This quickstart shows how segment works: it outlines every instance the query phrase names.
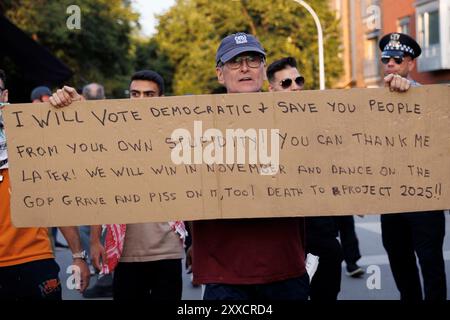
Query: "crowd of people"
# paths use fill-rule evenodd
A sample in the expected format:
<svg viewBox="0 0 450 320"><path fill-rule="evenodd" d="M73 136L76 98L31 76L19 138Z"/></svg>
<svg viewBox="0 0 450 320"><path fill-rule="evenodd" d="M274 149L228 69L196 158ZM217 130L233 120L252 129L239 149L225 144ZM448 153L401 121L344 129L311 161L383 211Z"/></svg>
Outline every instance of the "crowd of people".
<svg viewBox="0 0 450 320"><path fill-rule="evenodd" d="M335 301L340 291L342 263L345 259L347 276L360 277L365 271L357 264L360 254L352 216L335 217L297 217L253 219L228 219L185 222L181 221L119 225L72 227L59 227L72 253L73 264L79 268L81 277L79 290L87 297L112 295L115 300L136 299L163 300L182 300L182 261L184 257L188 268L192 270L194 284L203 286L203 300L296 300ZM445 219L443 211L381 215L382 242L387 252L392 272L402 300L445 300L447 293L443 252L443 243L445 232ZM0 299L61 299L61 285L48 230L44 228L15 228L10 221L10 191L7 149L2 117L0 119L1 130L0 144ZM215 56L217 80L225 87L227 94L260 92L267 76L270 91L301 91L306 80L299 72L295 58L289 57L280 58L266 67L266 51L255 36L243 32L225 36L218 48ZM416 41L405 34L393 33L384 36L380 42L381 58L385 73L384 84L393 91L403 92L418 84L409 76L421 51ZM105 99L104 87L94 83L85 87L80 95L73 87L65 86L53 93L47 87L37 87L31 94L31 102L49 102L52 106L60 108L81 100ZM129 86L130 100L164 96L164 79L153 70L140 70L131 75ZM0 71L0 108L7 107L8 97L6 74ZM306 259L308 252L319 257L318 269L311 280L306 268ZM95 288L86 291L91 274L89 263L103 274ZM416 259L417 254L425 287L422 291Z"/></svg>

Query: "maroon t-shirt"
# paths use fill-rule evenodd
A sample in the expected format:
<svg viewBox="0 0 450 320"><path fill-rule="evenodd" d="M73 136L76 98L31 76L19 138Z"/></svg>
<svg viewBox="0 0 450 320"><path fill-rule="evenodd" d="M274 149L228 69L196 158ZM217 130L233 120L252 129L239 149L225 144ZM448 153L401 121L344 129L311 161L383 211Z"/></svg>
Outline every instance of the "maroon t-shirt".
<svg viewBox="0 0 450 320"><path fill-rule="evenodd" d="M304 218L265 218L263 219L238 219L197 221L193 222L193 265L194 283L199 284L215 283L232 284L258 284L275 282L301 276L305 273L305 255L303 242Z"/></svg>

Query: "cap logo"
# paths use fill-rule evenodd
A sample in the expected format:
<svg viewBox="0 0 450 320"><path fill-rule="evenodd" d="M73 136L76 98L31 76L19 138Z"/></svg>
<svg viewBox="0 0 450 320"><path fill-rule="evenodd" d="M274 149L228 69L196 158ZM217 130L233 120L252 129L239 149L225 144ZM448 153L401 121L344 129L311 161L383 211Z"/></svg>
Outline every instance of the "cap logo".
<svg viewBox="0 0 450 320"><path fill-rule="evenodd" d="M394 34L391 34L390 39L394 41L398 41L400 38L400 34L396 33L392 33Z"/></svg>
<svg viewBox="0 0 450 320"><path fill-rule="evenodd" d="M400 38L400 34L396 33L392 33L394 34L391 34L389 44L388 42L388 46L395 48L399 48L401 45L399 40Z"/></svg>
<svg viewBox="0 0 450 320"><path fill-rule="evenodd" d="M237 35L236 37L235 35L235 40L236 44L243 44L248 42L247 39L246 35Z"/></svg>

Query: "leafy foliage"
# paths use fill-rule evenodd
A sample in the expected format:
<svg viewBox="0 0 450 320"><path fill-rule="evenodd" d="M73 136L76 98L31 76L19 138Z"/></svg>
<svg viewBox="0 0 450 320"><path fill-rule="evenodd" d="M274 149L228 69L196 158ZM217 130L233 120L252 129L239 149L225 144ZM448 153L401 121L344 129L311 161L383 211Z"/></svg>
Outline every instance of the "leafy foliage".
<svg viewBox="0 0 450 320"><path fill-rule="evenodd" d="M132 59L132 30L137 27L138 14L133 12L129 1L117 0L79 0L75 1L71 0L52 1L48 0L16 0L14 1L3 1L3 8L7 17L20 28L45 47L66 64L74 71L73 85L80 87L89 82L99 82L105 85L108 94L114 96L122 96L133 66ZM81 10L81 29L71 30L67 28L66 22L70 15L66 10L72 4L78 5Z"/></svg>
<svg viewBox="0 0 450 320"><path fill-rule="evenodd" d="M138 37L138 15L131 7L131 0L0 0L0 7L15 24L48 49L71 68L75 73L72 84L79 88L89 82L98 82L105 85L108 97L123 97L131 74L138 69L152 69L160 73L165 80L167 94L198 94L221 91L215 73L215 53L221 39L229 34L242 31L254 34L260 39L268 54L268 63L284 56L294 56L299 63L300 72L306 77L306 88L315 89L319 87L317 33L314 21L307 11L292 0L242 0L238 1L222 0L177 0L173 7L160 16L156 35L149 40ZM326 83L329 88L342 71L342 64L339 58L338 21L328 7L328 1L307 0L319 16L324 30ZM81 8L81 30L69 30L65 24L69 15L65 10L74 3Z"/></svg>
<svg viewBox="0 0 450 320"><path fill-rule="evenodd" d="M170 96L173 92L172 85L172 81L175 71L173 67L170 63L167 56L163 53L161 51L156 41L152 38L148 40L137 39L135 40L134 63L134 70L136 71L140 70L147 69L153 70L159 73L163 77L165 84L165 94Z"/></svg>
<svg viewBox="0 0 450 320"><path fill-rule="evenodd" d="M306 81L306 88L315 89L319 87L318 68L318 50L316 26L310 14L302 7L291 0L245 0L237 1L177 0L176 5L165 14L159 17L158 31L155 38L161 49L168 57L170 61L175 67L175 72L173 82L174 92L177 94L214 92L219 90L215 72L215 52L222 38L229 34L242 31L254 34L258 37L267 51L269 64L273 60L286 56L293 56L298 59L300 72L304 74ZM338 56L340 44L338 40L338 22L328 6L327 1L317 0L308 1L319 16L324 33L326 81L328 88L342 71L342 64Z"/></svg>

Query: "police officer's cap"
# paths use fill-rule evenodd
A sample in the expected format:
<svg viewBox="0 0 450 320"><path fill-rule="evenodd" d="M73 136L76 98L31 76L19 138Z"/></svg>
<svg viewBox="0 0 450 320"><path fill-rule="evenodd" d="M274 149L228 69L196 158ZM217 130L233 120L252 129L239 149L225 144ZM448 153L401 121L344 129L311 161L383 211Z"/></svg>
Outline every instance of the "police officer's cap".
<svg viewBox="0 0 450 320"><path fill-rule="evenodd" d="M392 56L393 55L399 55L400 52L405 55L409 55L413 58L417 58L421 53L421 49L418 43L414 39L407 35L402 33L389 33L381 38L379 45L380 50L382 51L382 55Z"/></svg>

